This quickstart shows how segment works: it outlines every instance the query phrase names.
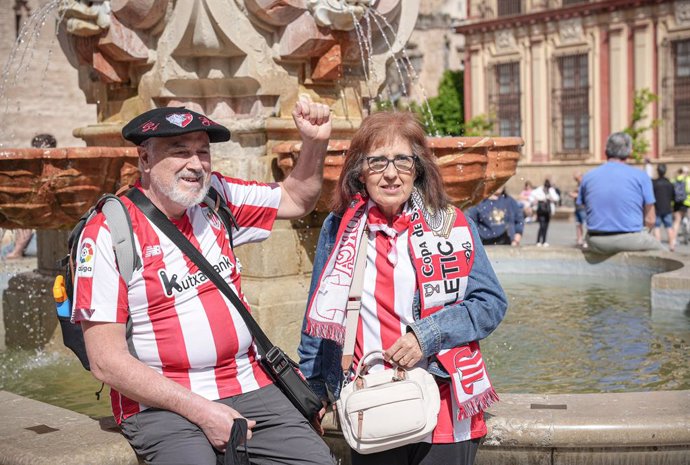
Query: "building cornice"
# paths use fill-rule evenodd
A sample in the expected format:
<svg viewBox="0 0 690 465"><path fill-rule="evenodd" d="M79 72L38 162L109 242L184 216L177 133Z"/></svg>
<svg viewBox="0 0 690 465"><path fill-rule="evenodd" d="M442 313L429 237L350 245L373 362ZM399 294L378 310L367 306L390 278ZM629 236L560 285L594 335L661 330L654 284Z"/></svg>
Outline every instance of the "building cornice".
<svg viewBox="0 0 690 465"><path fill-rule="evenodd" d="M492 31L508 28L576 17L586 16L623 9L629 9L644 6L668 3L673 0L604 0L595 2L589 2L551 9L542 10L530 13L500 17L486 20L470 20L466 23L455 27L455 33L470 35L476 33Z"/></svg>

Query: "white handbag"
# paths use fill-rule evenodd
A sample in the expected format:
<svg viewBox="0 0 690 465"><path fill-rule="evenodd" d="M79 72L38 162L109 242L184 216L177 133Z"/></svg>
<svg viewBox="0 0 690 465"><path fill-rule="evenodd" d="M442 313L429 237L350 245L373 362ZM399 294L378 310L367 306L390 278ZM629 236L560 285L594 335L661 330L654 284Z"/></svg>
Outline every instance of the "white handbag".
<svg viewBox="0 0 690 465"><path fill-rule="evenodd" d="M343 386L336 407L343 435L350 447L361 454L369 454L394 448L421 441L435 429L440 406L440 396L438 387L432 375L422 368L405 369L400 367L364 374L365 362L371 356L377 354L382 358L383 351L371 351L360 360L353 381Z"/></svg>

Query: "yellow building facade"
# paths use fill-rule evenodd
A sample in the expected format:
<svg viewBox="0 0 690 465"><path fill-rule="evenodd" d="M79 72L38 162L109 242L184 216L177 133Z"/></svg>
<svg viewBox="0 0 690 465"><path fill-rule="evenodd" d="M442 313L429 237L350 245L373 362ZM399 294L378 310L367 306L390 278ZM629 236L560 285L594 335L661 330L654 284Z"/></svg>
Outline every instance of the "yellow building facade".
<svg viewBox="0 0 690 465"><path fill-rule="evenodd" d="M543 177L551 173L557 178L569 177L574 165L583 168L605 160L604 149L607 135L629 126L635 91L647 89L660 98L647 107L646 125L659 118L662 126L644 133L650 144L649 159L666 162L672 167L690 163L690 1L634 0L579 1L575 0L471 0L468 5L468 19L454 30L465 36L465 119L484 114L494 122L494 133L504 136L521 135L525 141L521 163L523 170L535 167Z"/></svg>

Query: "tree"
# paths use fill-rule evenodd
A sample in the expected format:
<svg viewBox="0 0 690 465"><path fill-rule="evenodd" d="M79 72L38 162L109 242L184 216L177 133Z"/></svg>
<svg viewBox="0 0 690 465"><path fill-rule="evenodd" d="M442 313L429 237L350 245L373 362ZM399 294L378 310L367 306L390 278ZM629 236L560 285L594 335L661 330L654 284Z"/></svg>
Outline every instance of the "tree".
<svg viewBox="0 0 690 465"><path fill-rule="evenodd" d="M438 90L438 96L428 99L428 105L420 105L413 102L410 106L411 109L419 114L421 121L423 121L428 134L432 135L449 136L457 136L462 134L464 129L463 84L464 77L462 71L456 71L446 70L443 74Z"/></svg>
<svg viewBox="0 0 690 465"><path fill-rule="evenodd" d="M650 144L645 135L646 131L657 128L663 122L659 119L653 119L649 124L645 124L647 117L647 110L650 104L658 100L658 96L650 91L648 88L645 88L636 90L633 100L633 108L630 125L622 131L631 136L633 145L632 157L637 161L641 161L648 152L650 148Z"/></svg>

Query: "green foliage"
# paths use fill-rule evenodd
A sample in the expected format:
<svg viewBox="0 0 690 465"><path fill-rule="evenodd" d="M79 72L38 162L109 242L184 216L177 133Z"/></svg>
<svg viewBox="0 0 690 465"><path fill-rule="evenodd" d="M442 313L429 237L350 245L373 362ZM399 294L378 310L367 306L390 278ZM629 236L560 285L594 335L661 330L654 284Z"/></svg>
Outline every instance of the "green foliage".
<svg viewBox="0 0 690 465"><path fill-rule="evenodd" d="M410 109L418 113L421 119L424 123L428 134L433 135L445 135L454 136L461 135L463 131L464 113L463 100L464 96L463 83L464 79L462 71L456 71L446 70L443 74L438 90L438 96L428 99L428 105L421 105L411 102Z"/></svg>
<svg viewBox="0 0 690 465"><path fill-rule="evenodd" d="M650 91L647 87L635 91L633 102L633 108L630 125L622 131L632 136L633 148L632 157L637 161L641 161L648 152L650 148L650 144L644 134L648 130L656 128L663 122L659 119L655 119L645 126L644 122L647 117L647 112L649 105L658 100L658 96Z"/></svg>
<svg viewBox="0 0 690 465"><path fill-rule="evenodd" d="M480 114L475 116L467 122L465 124L465 136L487 136L491 135L493 128L494 120L493 116L484 114Z"/></svg>
<svg viewBox="0 0 690 465"><path fill-rule="evenodd" d="M374 105L373 112L388 111L390 111L396 109L396 105L390 100L388 99L382 100L384 99L382 99L374 101Z"/></svg>
<svg viewBox="0 0 690 465"><path fill-rule="evenodd" d="M428 104L419 104L413 101L409 103L409 110L416 112L423 123L428 135L451 136L465 135L470 136L485 136L490 134L493 129L493 115L479 114L467 122L464 121L464 92L463 87L464 79L462 71L445 70L438 88L438 96L428 99ZM396 104L388 100L376 100L373 111L379 111L397 109L402 109L400 103Z"/></svg>

